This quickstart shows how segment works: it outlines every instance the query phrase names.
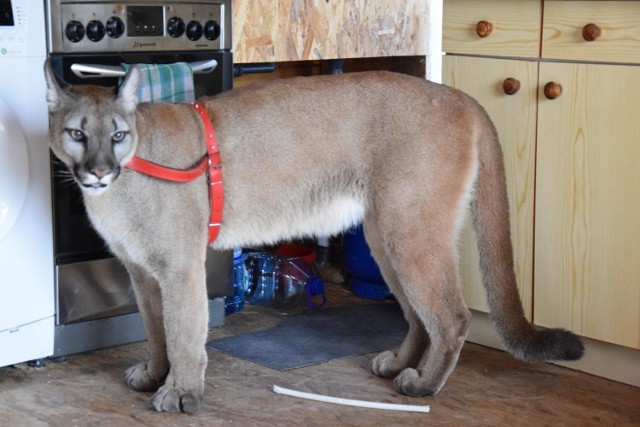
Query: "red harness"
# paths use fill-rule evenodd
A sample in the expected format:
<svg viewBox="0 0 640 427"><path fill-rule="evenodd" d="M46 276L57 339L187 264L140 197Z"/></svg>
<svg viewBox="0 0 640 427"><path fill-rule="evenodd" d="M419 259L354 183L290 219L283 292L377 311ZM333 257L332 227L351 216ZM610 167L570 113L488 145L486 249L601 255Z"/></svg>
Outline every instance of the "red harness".
<svg viewBox="0 0 640 427"><path fill-rule="evenodd" d="M195 166L189 169L176 169L160 165L135 156L124 166L140 173L164 180L183 183L192 181L208 171L209 198L211 207L208 234L208 242L212 243L218 236L221 224L224 201L224 197L221 160L213 127L204 107L200 102L191 104L201 118L205 131L207 152Z"/></svg>

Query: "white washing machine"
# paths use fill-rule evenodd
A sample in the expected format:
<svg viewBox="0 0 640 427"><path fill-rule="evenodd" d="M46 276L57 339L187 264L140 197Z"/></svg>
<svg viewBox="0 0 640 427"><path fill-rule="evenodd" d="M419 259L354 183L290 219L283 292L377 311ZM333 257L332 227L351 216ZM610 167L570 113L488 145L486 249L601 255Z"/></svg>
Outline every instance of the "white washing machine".
<svg viewBox="0 0 640 427"><path fill-rule="evenodd" d="M55 313L51 195L49 153L47 142L48 118L43 67L46 56L46 36L43 0L0 0L0 367L53 355Z"/></svg>

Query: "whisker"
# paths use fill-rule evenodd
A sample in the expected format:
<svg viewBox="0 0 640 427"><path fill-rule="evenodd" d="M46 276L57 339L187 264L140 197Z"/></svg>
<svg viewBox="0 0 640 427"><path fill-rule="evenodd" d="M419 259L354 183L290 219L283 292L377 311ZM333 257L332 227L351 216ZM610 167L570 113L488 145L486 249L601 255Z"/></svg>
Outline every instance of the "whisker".
<svg viewBox="0 0 640 427"><path fill-rule="evenodd" d="M77 181L75 177L63 162L56 158L54 158L52 164L52 176L55 181L58 185L63 185L67 187L71 187L77 184Z"/></svg>
<svg viewBox="0 0 640 427"><path fill-rule="evenodd" d="M53 171L53 175L54 177L67 178L73 178L73 176L71 172L67 170L55 170Z"/></svg>
<svg viewBox="0 0 640 427"><path fill-rule="evenodd" d="M72 175L69 171L65 170L54 170L53 175L53 176L58 177L72 177Z"/></svg>
<svg viewBox="0 0 640 427"><path fill-rule="evenodd" d="M58 170L59 171L54 171L53 176L55 182L60 185L61 184L70 187L77 184L77 182L74 176L68 171Z"/></svg>
<svg viewBox="0 0 640 427"><path fill-rule="evenodd" d="M71 180L67 181L59 181L57 182L58 184L67 188L75 187L79 185L75 180Z"/></svg>

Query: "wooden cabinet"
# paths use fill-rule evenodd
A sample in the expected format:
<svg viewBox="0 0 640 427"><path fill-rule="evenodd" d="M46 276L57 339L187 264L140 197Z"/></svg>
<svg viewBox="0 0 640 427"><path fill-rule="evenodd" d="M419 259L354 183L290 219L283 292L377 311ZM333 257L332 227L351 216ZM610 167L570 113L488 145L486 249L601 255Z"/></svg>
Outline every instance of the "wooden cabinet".
<svg viewBox="0 0 640 427"><path fill-rule="evenodd" d="M635 349L640 349L640 121L638 117L640 106L640 1L496 1L444 0L443 47L447 53L443 62L443 82L467 91L484 105L497 126L505 152L517 273L524 304L534 323L546 327L565 327L587 338L586 362L580 369L640 386L640 354ZM465 296L471 308L486 310L479 300L484 297L476 265L475 242L465 235L463 239L462 269L465 282ZM532 48L528 35L535 34L529 18L521 30L510 24L509 14L522 21L522 9L528 7L531 13L538 9L539 38ZM501 82L510 76L522 82L520 92L509 96L500 93ZM475 34L478 21L494 22L492 33L484 38ZM553 81L563 90L555 99L547 99L544 86ZM529 205L536 205L529 218L526 213ZM501 32L501 39L489 39ZM615 360L622 353L624 361Z"/></svg>
<svg viewBox="0 0 640 427"><path fill-rule="evenodd" d="M536 324L549 327L560 325L581 335L633 348L640 348L640 121L637 116L640 109L640 67L596 64L541 63L540 68L540 86L553 81L562 85L562 94L557 99L549 100L541 93L538 109L538 149L536 181L536 201L534 319Z"/></svg>
<svg viewBox="0 0 640 427"><path fill-rule="evenodd" d="M545 1L544 8L542 51L542 58L569 60L617 62L622 63L640 63L640 3L636 1Z"/></svg>
<svg viewBox="0 0 640 427"><path fill-rule="evenodd" d="M515 270L522 302L527 317L533 321L534 184L537 114L538 78L538 61L509 59L515 56L526 58L537 58L539 54L541 8L539 0L506 1L502 0L444 0L443 49L447 54L443 59L443 83L459 88L480 101L496 125L503 149L509 196L511 229L514 251ZM486 294L481 282L475 236L468 218L463 231L461 251L461 274L465 299L469 308L488 313ZM506 94L503 88L504 81L509 78L517 80L520 84L518 92L511 95Z"/></svg>
<svg viewBox="0 0 640 427"><path fill-rule="evenodd" d="M504 154L509 196L511 229L515 258L516 275L526 315L531 319L533 303L532 299L533 259L533 225L536 117L537 79L537 66L536 62L446 55L443 61L443 82L464 91L479 100L492 118L499 132ZM479 271L475 235L468 219L463 232L463 250L461 254L461 272L466 302L470 308L487 312L486 293L481 284L481 275ZM516 78L520 83L520 89L513 95L507 95L502 88L506 78Z"/></svg>
<svg viewBox="0 0 640 427"><path fill-rule="evenodd" d="M444 0L444 18L443 51L450 53L493 56L537 57L539 53L541 10L540 0L515 0L511 1L499 0Z"/></svg>
<svg viewBox="0 0 640 427"><path fill-rule="evenodd" d="M234 61L239 63L288 61L385 56L423 56L427 54L429 1L387 0L366 2L353 0L233 0L233 27Z"/></svg>

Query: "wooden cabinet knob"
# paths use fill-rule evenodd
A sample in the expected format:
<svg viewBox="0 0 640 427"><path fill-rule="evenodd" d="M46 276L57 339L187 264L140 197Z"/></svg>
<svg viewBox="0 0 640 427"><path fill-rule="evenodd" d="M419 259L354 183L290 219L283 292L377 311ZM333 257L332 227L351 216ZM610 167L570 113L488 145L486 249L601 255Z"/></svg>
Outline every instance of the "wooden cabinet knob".
<svg viewBox="0 0 640 427"><path fill-rule="evenodd" d="M506 95L513 95L517 93L520 89L521 85L520 81L518 79L512 77L506 78L503 83L503 89Z"/></svg>
<svg viewBox="0 0 640 427"><path fill-rule="evenodd" d="M559 97L562 93L562 87L559 83L555 82L548 82L544 87L544 94L547 99L553 100Z"/></svg>
<svg viewBox="0 0 640 427"><path fill-rule="evenodd" d="M589 42L594 41L600 37L602 32L601 28L597 25L593 23L589 23L583 27L582 34L584 40L589 41Z"/></svg>
<svg viewBox="0 0 640 427"><path fill-rule="evenodd" d="M488 36L492 33L493 29L493 25L489 22L485 20L482 20L477 23L476 28L476 32L479 37L483 38Z"/></svg>

